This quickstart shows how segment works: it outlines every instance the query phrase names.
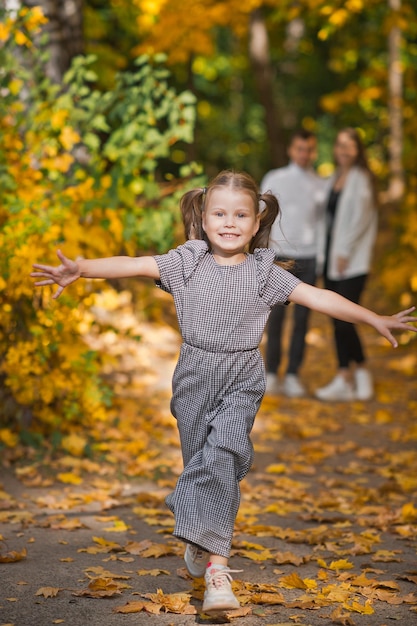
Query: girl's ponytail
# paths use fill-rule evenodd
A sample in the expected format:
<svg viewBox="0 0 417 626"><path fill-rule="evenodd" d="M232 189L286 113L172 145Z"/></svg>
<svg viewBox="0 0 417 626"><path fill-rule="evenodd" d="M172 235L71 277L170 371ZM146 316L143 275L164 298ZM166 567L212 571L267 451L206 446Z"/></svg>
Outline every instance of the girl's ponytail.
<svg viewBox="0 0 417 626"><path fill-rule="evenodd" d="M271 193L267 192L259 195L259 201L265 205L260 207L260 226L258 231L253 238L249 247L249 251L252 252L257 248L267 248L269 244L270 232L273 224L280 214L280 207L277 198Z"/></svg>
<svg viewBox="0 0 417 626"><path fill-rule="evenodd" d="M207 188L198 188L189 191L184 194L181 199L180 206L183 221L185 236L187 240L192 239L206 239L202 226L202 212L204 208L204 203L207 191Z"/></svg>

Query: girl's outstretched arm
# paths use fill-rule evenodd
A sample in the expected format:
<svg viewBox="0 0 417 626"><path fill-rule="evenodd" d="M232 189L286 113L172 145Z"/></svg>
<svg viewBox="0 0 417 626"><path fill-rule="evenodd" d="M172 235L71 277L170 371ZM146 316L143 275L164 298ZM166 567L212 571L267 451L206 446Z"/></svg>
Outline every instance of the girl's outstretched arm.
<svg viewBox="0 0 417 626"><path fill-rule="evenodd" d="M38 271L31 272L31 277L37 278L41 278L42 280L35 282L35 286L41 286L57 284L59 287L53 297L58 299L65 287L74 282L80 277L89 278L99 278L110 279L132 277L147 277L155 279L159 279L159 268L154 258L150 256L136 257L121 256L96 259L80 259L76 261L69 260L60 250L57 250L57 255L61 262L59 266L51 266L39 264L34 264L33 268Z"/></svg>
<svg viewBox="0 0 417 626"><path fill-rule="evenodd" d="M395 347L399 346L391 331L396 330L405 330L417 332L417 328L409 324L417 322L417 317L409 314L416 310L414 306L390 316L383 316L350 301L335 292L325 289L321 289L301 282L293 291L287 300L302 305L319 312L324 313L334 318L353 323L362 323L370 325L374 328L391 343Z"/></svg>

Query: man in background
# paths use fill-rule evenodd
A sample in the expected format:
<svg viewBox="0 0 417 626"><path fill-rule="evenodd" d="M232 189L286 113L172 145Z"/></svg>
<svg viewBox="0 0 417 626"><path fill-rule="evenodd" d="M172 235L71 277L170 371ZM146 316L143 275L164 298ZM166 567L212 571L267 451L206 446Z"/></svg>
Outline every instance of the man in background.
<svg viewBox="0 0 417 626"><path fill-rule="evenodd" d="M288 149L289 162L287 166L269 171L264 177L261 183L261 192L271 191L278 199L282 211L272 227L270 245L276 252L276 260L285 262L294 261L293 266L288 269L305 283L314 284L316 280L317 235L319 223L319 211L320 191L323 186L323 182L313 169L313 163L316 157L317 145L316 137L312 132L301 129L292 135ZM267 394L283 393L289 397L302 397L306 395L306 389L298 375L303 360L309 312L308 308L298 305L293 306L293 324L290 339L286 373L281 384L279 377L279 369L282 358L282 331L287 307L277 306L273 308L269 319L266 354L267 386Z"/></svg>

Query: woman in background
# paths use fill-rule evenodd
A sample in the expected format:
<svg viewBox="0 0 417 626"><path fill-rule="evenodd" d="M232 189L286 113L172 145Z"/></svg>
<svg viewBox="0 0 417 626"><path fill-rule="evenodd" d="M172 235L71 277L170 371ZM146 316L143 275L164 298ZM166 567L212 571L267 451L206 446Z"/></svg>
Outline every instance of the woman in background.
<svg viewBox="0 0 417 626"><path fill-rule="evenodd" d="M326 196L327 202L325 206L325 236L323 241L324 257L324 277L325 287L338 293L358 304L369 272L377 228L377 202L374 178L368 165L365 150L358 132L352 128L344 128L338 132L334 146L335 172L329 180ZM366 366L366 357L357 329L353 324L334 319L334 333L338 364L338 372L331 382L315 392L317 398L328 401L370 400L374 394L372 377Z"/></svg>

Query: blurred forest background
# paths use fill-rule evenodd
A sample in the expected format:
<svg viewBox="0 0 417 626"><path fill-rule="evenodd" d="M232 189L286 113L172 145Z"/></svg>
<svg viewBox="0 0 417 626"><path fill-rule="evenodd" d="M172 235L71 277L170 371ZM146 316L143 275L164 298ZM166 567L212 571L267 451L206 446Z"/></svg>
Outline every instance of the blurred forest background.
<svg viewBox="0 0 417 626"><path fill-rule="evenodd" d="M184 190L201 183L224 167L246 170L259 180L268 169L285 164L288 136L299 126L316 131L319 140L318 171L326 176L332 169L332 144L336 131L345 125L360 127L380 189L380 239L375 276L385 308L411 305L417 292L417 175L415 146L417 135L417 8L414 0L198 0L0 0L0 243L2 251L0 280L1 408L0 446L12 446L17 436L65 435L74 425L106 422L114 390L102 377L105 356L93 348L95 336L111 331L136 340L135 325L115 329L109 317L96 312L118 308L123 297L142 320L160 321L166 315L165 304L146 286L123 282L84 281L73 286L55 303L47 290L34 290L29 274L33 262L54 262L57 245L70 257L163 252L182 240L177 201Z"/></svg>

